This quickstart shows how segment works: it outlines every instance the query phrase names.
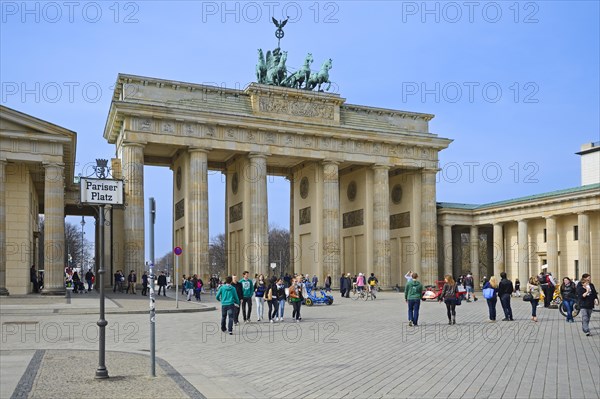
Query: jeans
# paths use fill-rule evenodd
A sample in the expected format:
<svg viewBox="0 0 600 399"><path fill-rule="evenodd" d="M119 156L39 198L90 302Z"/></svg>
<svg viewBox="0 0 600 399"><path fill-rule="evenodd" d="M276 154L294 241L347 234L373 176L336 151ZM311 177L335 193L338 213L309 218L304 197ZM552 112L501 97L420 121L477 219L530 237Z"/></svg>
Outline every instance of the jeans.
<svg viewBox="0 0 600 399"><path fill-rule="evenodd" d="M531 303L532 309L532 317L537 317L536 311L539 303L539 299L532 299L530 303Z"/></svg>
<svg viewBox="0 0 600 399"><path fill-rule="evenodd" d="M495 295L490 299L486 299L488 307L489 315L489 319L492 320L496 320L496 312L497 296Z"/></svg>
<svg viewBox="0 0 600 399"><path fill-rule="evenodd" d="M244 321L249 321L251 317L252 305L252 298L250 297L244 297L241 302L242 312L242 316L243 314Z"/></svg>
<svg viewBox="0 0 600 399"><path fill-rule="evenodd" d="M408 318L415 326L418 325L418 321L420 305L421 301L420 299L410 299L412 300L408 300Z"/></svg>
<svg viewBox="0 0 600 399"><path fill-rule="evenodd" d="M589 333L590 331L589 324L593 309L582 308L581 307L580 312L582 315L582 329L584 333Z"/></svg>
<svg viewBox="0 0 600 399"><path fill-rule="evenodd" d="M255 297L257 308L256 307L257 315L257 319L260 320L263 318L264 312L264 297Z"/></svg>
<svg viewBox="0 0 600 399"><path fill-rule="evenodd" d="M294 301L293 303L292 301L293 310L292 315L292 319L298 320L301 319L300 313L302 301Z"/></svg>
<svg viewBox="0 0 600 399"><path fill-rule="evenodd" d="M283 319L284 315L284 310L286 301L285 299L281 299L279 300L278 301L278 312L277 314L281 321Z"/></svg>
<svg viewBox="0 0 600 399"><path fill-rule="evenodd" d="M500 296L500 300L504 313L506 319L513 320L513 316L510 302L511 296L510 294L503 294Z"/></svg>
<svg viewBox="0 0 600 399"><path fill-rule="evenodd" d="M161 291L162 288L163 296L166 296L166 286L162 285L159 285L159 287L157 295L160 295Z"/></svg>
<svg viewBox="0 0 600 399"><path fill-rule="evenodd" d="M233 324L235 312L235 306L233 305L224 305L223 307L222 305L221 325L221 329L223 332L227 330L227 331L231 332L233 328ZM227 328L226 327L226 320L227 316L229 318Z"/></svg>
<svg viewBox="0 0 600 399"><path fill-rule="evenodd" d="M566 310L567 316L567 321L575 320L573 318L572 312L573 312L574 301L572 300L563 300L563 303Z"/></svg>
<svg viewBox="0 0 600 399"><path fill-rule="evenodd" d="M553 295L554 291L554 287L553 287L548 284L542 284L542 286L544 294L544 307L549 307L552 300Z"/></svg>
<svg viewBox="0 0 600 399"><path fill-rule="evenodd" d="M88 287L88 291L91 291L92 287L92 280L86 280Z"/></svg>
<svg viewBox="0 0 600 399"><path fill-rule="evenodd" d="M277 299L272 299L274 300L267 300L268 308L268 316L269 320L271 320L275 318L277 313L278 307L278 303Z"/></svg>
<svg viewBox="0 0 600 399"><path fill-rule="evenodd" d="M195 291L191 288L187 290L187 300L190 301L191 301L191 298L194 292Z"/></svg>

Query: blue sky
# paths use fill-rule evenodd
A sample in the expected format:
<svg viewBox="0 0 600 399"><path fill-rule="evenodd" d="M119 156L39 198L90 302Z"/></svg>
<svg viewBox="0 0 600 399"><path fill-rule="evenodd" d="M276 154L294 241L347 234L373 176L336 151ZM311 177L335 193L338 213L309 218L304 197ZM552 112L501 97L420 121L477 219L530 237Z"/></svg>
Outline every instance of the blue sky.
<svg viewBox="0 0 600 399"><path fill-rule="evenodd" d="M2 104L78 132L77 162L80 166L97 158L114 156L115 149L101 138L118 72L240 89L254 80L256 48L271 49L277 46L271 16L280 19L290 16L281 45L288 53L288 66L299 68L307 52L313 52L315 69L327 58L334 59L330 75L334 88L348 103L436 114L430 126L432 132L455 141L441 154L437 200L447 202L485 203L580 185L579 157L575 154L583 143L600 140L599 99L600 13L598 1L394 2L225 2L159 1L127 2L1 2L0 73ZM145 194L157 199L156 253L157 257L171 250L171 193L160 189L173 178L169 169L146 167ZM288 228L289 221L289 188L283 179L269 178L269 223ZM210 173L210 236L224 232L224 185L220 173ZM93 237L91 219L86 227L88 237ZM68 218L74 224L81 219Z"/></svg>

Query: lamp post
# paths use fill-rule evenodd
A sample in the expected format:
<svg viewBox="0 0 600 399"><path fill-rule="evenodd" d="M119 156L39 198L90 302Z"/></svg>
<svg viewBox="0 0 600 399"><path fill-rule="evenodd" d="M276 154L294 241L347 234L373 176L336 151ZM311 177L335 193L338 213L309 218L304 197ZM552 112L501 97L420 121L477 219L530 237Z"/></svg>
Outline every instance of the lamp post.
<svg viewBox="0 0 600 399"><path fill-rule="evenodd" d="M84 219L84 216L82 216L82 219L80 223L81 225L81 260L80 258L81 271L83 274L83 270L84 264L83 266L84 260L84 227L86 223Z"/></svg>

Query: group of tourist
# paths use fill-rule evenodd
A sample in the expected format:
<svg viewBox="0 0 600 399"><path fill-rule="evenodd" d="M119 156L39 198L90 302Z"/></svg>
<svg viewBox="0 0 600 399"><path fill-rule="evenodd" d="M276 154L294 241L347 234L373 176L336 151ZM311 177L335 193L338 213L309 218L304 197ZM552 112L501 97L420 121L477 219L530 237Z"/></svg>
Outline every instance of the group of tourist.
<svg viewBox="0 0 600 399"><path fill-rule="evenodd" d="M341 297L346 298L350 298L350 293L354 290L358 291L362 291L366 289L370 292L374 299L376 297L378 280L372 272L368 278L362 273L353 276L352 277L350 273L342 274L340 280L340 291ZM328 275L329 283L329 287L331 284L330 275Z"/></svg>
<svg viewBox="0 0 600 399"><path fill-rule="evenodd" d="M591 335L589 324L593 308L599 304L598 294L594 286L591 282L591 276L587 273L582 275L581 280L577 283L565 276L560 287L560 292L566 312L566 322L574 323L573 312L574 304L578 302L582 318L582 330L587 336ZM512 281L508 279L506 272L501 272L499 282L494 275L483 285L483 295L487 302L489 322L496 322L496 305L499 298L504 315L503 321L514 321L511 303L511 297L514 291L514 287ZM523 298L531 303L531 321L537 322L537 310L540 299L544 292L545 307L550 307L550 301L546 301L546 297L551 299L554 292L554 280L549 278L549 274L544 273L539 276L530 276ZM419 310L424 286L419 282L417 272L404 276L408 279L405 290L405 299L408 305L408 316L409 326L418 326ZM446 312L449 325L456 324L456 307L462 299L458 288L459 284L450 275L446 275L441 293L438 297L438 302L446 304Z"/></svg>
<svg viewBox="0 0 600 399"><path fill-rule="evenodd" d="M267 316L270 323L283 322L285 305L288 299L293 307L292 320L299 323L302 319L301 314L302 301L307 297L306 286L311 283L301 274L293 276L287 288L283 278L272 277L267 281L262 274L256 276L255 280L250 280L248 271L244 271L239 282L236 275L228 276L223 284L219 286L216 295L216 299L221 302L222 307L221 318L221 330L233 335L233 325L239 325L239 315L242 314L244 323L251 323L253 296L256 303L256 315L259 322L264 319L265 301L268 306Z"/></svg>

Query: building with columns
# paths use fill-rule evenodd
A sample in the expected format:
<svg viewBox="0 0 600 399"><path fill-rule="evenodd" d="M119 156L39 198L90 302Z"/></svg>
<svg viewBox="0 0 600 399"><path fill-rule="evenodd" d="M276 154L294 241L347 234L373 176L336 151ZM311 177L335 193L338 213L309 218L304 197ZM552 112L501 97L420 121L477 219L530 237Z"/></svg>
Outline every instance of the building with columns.
<svg viewBox="0 0 600 399"><path fill-rule="evenodd" d="M437 249L440 274L450 274L457 276L471 271L476 282L480 282L481 278L506 272L510 280L518 279L524 284L530 276L536 275L542 271L542 264L557 278L569 277L579 279L583 273L589 273L593 276L600 276L600 183L596 182L573 188L481 205L446 203L438 203L437 219L440 244ZM582 181L588 183L591 176L599 176L600 162L592 163L583 157L596 157L600 148L597 143L584 145L579 153L582 157ZM481 259L480 253L486 254L485 259Z"/></svg>
<svg viewBox="0 0 600 399"><path fill-rule="evenodd" d="M113 215L114 223L124 226L122 230L114 229L113 246L122 245L123 269L141 271L144 264L144 218L143 165L171 167L173 174L173 244L185 248L181 260L183 274L196 273L204 277L209 275L208 171L220 171L226 178L226 229L228 269L230 273L268 273L268 234L267 175L285 176L290 182L290 227L293 243L291 253L293 271L318 275L321 279L330 273L337 284L340 273L376 272L384 288L399 283L405 270L416 270L432 281L437 275L435 178L439 153L452 141L429 132L432 115L346 104L339 95L251 83L245 90L239 90L121 74L118 78L104 133L105 139L116 146L116 163L121 163L127 207Z"/></svg>
<svg viewBox="0 0 600 399"><path fill-rule="evenodd" d="M50 294L64 294L64 269L65 261L64 234L64 220L65 214L83 215L84 209L76 207L79 197L79 187L73 183L76 145L76 133L56 125L0 105L0 294L25 294L31 292L30 273L31 264L44 271L45 281L43 293ZM38 215L44 214L44 265L38 265L40 249Z"/></svg>

